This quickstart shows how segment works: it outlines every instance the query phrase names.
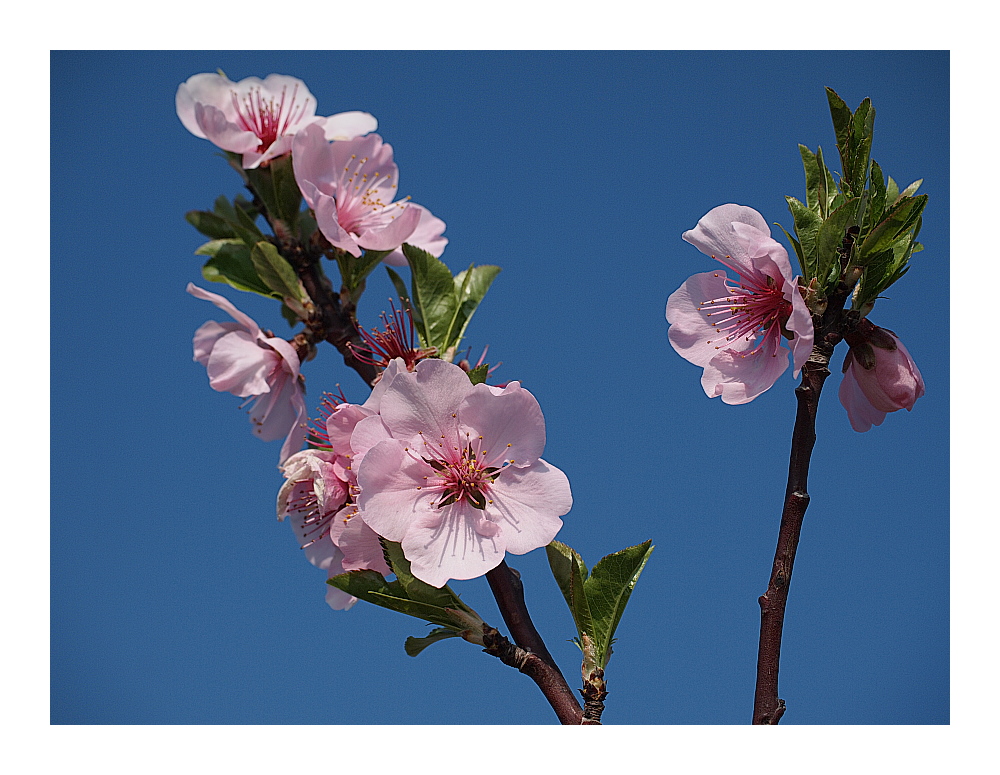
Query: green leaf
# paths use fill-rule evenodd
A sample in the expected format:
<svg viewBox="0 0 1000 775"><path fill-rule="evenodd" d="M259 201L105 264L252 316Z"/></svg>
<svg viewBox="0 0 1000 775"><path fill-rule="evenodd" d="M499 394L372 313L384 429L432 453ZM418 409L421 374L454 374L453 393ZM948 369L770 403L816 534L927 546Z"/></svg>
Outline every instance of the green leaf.
<svg viewBox="0 0 1000 775"><path fill-rule="evenodd" d="M409 599L445 608L455 609L473 613L472 609L462 602L458 595L447 586L436 588L416 578L410 571L410 562L405 558L400 544L380 538L387 564L391 567L397 578L397 582L405 592Z"/></svg>
<svg viewBox="0 0 1000 775"><path fill-rule="evenodd" d="M827 278L839 276L841 270L838 250L842 245L848 226L853 225L860 199L852 198L833 211L827 219L821 224L816 237L815 259L816 275L825 285L830 282Z"/></svg>
<svg viewBox="0 0 1000 775"><path fill-rule="evenodd" d="M878 223L881 219L885 209L887 197L886 198L887 191L886 186L881 168L875 161L872 160L870 174L870 203L867 220L869 225Z"/></svg>
<svg viewBox="0 0 1000 775"><path fill-rule="evenodd" d="M391 250L383 251L365 250L361 257L356 257L350 262L349 277L343 279L351 294L352 301L357 302L364 288L366 277L382 262L383 258L390 254Z"/></svg>
<svg viewBox="0 0 1000 775"><path fill-rule="evenodd" d="M896 205L890 208L884 218L866 237L859 250L859 263L863 266L867 257L889 248L893 243L911 230L919 219L929 197L925 194L914 197L900 198Z"/></svg>
<svg viewBox="0 0 1000 775"><path fill-rule="evenodd" d="M875 116L875 111L869 98L865 98L853 115L851 133L850 164L849 170L844 168L844 176L849 180L852 193L857 196L864 190L868 170L873 133L873 127Z"/></svg>
<svg viewBox="0 0 1000 775"><path fill-rule="evenodd" d="M784 227L779 224L775 224L782 230L792 247L798 259L802 275L808 278L810 274L808 270L801 245Z"/></svg>
<svg viewBox="0 0 1000 775"><path fill-rule="evenodd" d="M554 541L545 547L551 571L569 608L577 628L578 636L595 631L585 588L585 581L589 572L581 557L575 550L560 542Z"/></svg>
<svg viewBox="0 0 1000 775"><path fill-rule="evenodd" d="M639 545L627 548L602 558L594 567L584 584L595 631L593 635L599 665L605 668L610 657L615 633L633 589L653 549L651 540Z"/></svg>
<svg viewBox="0 0 1000 775"><path fill-rule="evenodd" d="M264 237L254 222L254 218L242 207L232 205L225 196L219 196L214 203L215 214L225 221L232 229L236 237L242 240L250 248Z"/></svg>
<svg viewBox="0 0 1000 775"><path fill-rule="evenodd" d="M271 160L269 165L246 171L250 184L263 203L268 213L284 222L290 229L294 229L302 203L302 196L294 176L291 154Z"/></svg>
<svg viewBox="0 0 1000 775"><path fill-rule="evenodd" d="M815 257L817 236L823 220L817 212L795 198L786 196L786 202L794 220L794 228L801 250L801 254L805 259L803 271L807 283L815 275L816 267Z"/></svg>
<svg viewBox="0 0 1000 775"><path fill-rule="evenodd" d="M437 347L440 354L447 350L449 332L455 321L459 305L455 290L454 280L448 267L438 259L425 251L404 243L403 250L411 269L412 301L414 312L414 321L424 347Z"/></svg>
<svg viewBox="0 0 1000 775"><path fill-rule="evenodd" d="M902 198L913 196L923 182L923 179L920 179L910 184L906 189L905 189L900 193L898 199L904 199Z"/></svg>
<svg viewBox="0 0 1000 775"><path fill-rule="evenodd" d="M410 657L415 657L431 644L448 638L461 637L459 633L447 628L440 627L433 629L426 637L407 637L404 646L406 652Z"/></svg>
<svg viewBox="0 0 1000 775"><path fill-rule="evenodd" d="M185 214L186 220L200 232L214 239L223 239L235 237L235 233L232 227L222 218L212 212L192 210Z"/></svg>
<svg viewBox="0 0 1000 775"><path fill-rule="evenodd" d="M821 173L817 157L809 148L804 145L800 144L799 148L802 159L804 169L806 186L806 206L810 209L818 211L819 205L819 189L821 177Z"/></svg>
<svg viewBox="0 0 1000 775"><path fill-rule="evenodd" d="M827 86L826 91L832 119L837 140L837 145L841 160L841 168L845 174L849 167L850 151L850 141L852 126L852 113L841 97Z"/></svg>
<svg viewBox="0 0 1000 775"><path fill-rule="evenodd" d="M450 332L447 347L456 348L464 336L470 320L493 282L502 269L498 266L490 265L472 266L455 276L454 281L455 290L458 301L454 324Z"/></svg>
<svg viewBox="0 0 1000 775"><path fill-rule="evenodd" d="M252 292L272 299L276 296L260 278L252 262L249 248L239 240L217 241L223 244L209 243L199 248L199 252L213 245L214 253L202 269L202 275L207 281L226 283L239 290Z"/></svg>
<svg viewBox="0 0 1000 775"><path fill-rule="evenodd" d="M251 251L251 260L256 271L263 283L282 298L293 299L300 302L305 299L305 294L295 270L270 242L260 241L254 245Z"/></svg>

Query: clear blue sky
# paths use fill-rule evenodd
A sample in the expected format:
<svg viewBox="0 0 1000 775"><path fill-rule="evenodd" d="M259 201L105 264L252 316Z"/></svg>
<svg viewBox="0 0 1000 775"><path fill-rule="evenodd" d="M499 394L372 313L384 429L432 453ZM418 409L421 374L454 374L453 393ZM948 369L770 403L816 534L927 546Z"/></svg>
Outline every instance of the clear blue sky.
<svg viewBox="0 0 1000 775"><path fill-rule="evenodd" d="M834 87L853 109L867 95L878 110L873 158L903 186L920 177L930 199L912 268L870 317L901 336L924 376L928 394L866 434L854 433L838 400L839 370L829 380L821 402L806 518L786 618L779 692L789 706L781 724L944 724L949 722L949 56L942 52L577 52L562 53L278 52L57 52L52 55L52 393L73 400L53 421L54 445L75 453L52 459L51 719L54 724L552 723L553 714L531 681L458 639L437 644L415 659L402 652L405 636L423 634L422 622L361 603L345 614L326 607L324 575L304 561L288 526L274 519L278 448L253 438L237 398L210 390L203 367L191 361L191 336L199 324L224 315L183 292L189 280L225 295L265 327L289 332L274 303L200 280L199 235L182 216L240 191L239 180L210 143L188 134L173 112L176 87L193 74L222 68L233 80L279 72L305 79L324 115L352 109L373 113L399 164L402 188L448 223L444 260L455 272L475 261L504 267L467 333L475 353L488 343L501 380L518 379L537 396L547 421L546 459L567 472L576 501L559 536L592 564L604 554L650 538L657 544L620 627L608 674L607 724L744 724L751 718L760 596L766 587L784 488L796 382L789 374L748 406L727 406L703 396L698 370L667 344L663 304L684 279L712 264L679 236L718 203L742 203L791 228L783 196L804 196L798 142L837 156L823 86ZM540 552L507 560L523 574L534 619L573 686L580 680L572 622ZM339 382L351 401L367 396L361 381L330 348L305 367L310 407ZM488 622L503 627L484 579L453 585ZM360 307L363 323L385 308L392 286L377 272Z"/></svg>

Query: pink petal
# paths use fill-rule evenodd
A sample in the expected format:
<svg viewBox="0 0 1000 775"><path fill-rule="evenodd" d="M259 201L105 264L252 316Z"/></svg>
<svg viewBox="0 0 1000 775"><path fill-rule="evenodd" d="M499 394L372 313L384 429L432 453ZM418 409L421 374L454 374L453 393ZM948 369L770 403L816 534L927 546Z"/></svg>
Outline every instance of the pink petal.
<svg viewBox="0 0 1000 775"><path fill-rule="evenodd" d="M768 333L760 343L760 349L748 356L732 349L722 350L705 368L702 378L702 386L709 397L721 396L724 403L734 405L748 403L772 386L788 366L788 350L780 347L776 333Z"/></svg>
<svg viewBox="0 0 1000 775"><path fill-rule="evenodd" d="M719 355L721 346L741 348L739 343L726 344L719 341L721 337L704 313L699 308L704 302L731 296L731 292L726 285L727 276L724 270L694 274L676 291L667 299L666 318L670 325L667 338L677 353L690 362L703 367Z"/></svg>
<svg viewBox="0 0 1000 775"><path fill-rule="evenodd" d="M192 283L188 283L186 291L197 298L204 300L209 301L219 308L226 312L245 328L250 334L256 337L260 334L260 329L258 325L254 320L244 313L240 312L236 307L223 296L209 292L197 286Z"/></svg>
<svg viewBox="0 0 1000 775"><path fill-rule="evenodd" d="M799 278L794 278L790 286L785 289L784 296L792 301L792 311L785 327L797 336L791 341L793 376L797 377L812 352L815 334L811 314L797 288Z"/></svg>
<svg viewBox="0 0 1000 775"><path fill-rule="evenodd" d="M420 211L409 205L403 205L399 213L387 225L379 227L362 229L358 234L357 243L366 249L379 251L396 249L409 239L415 230L420 219Z"/></svg>
<svg viewBox="0 0 1000 775"><path fill-rule="evenodd" d="M572 507L572 497L568 479L562 471L548 464L543 459L526 468L509 468L502 472L492 487L493 504L488 507L491 517L494 512L500 515L499 521L506 550L518 555L549 544L563 524L559 517L567 513Z"/></svg>
<svg viewBox="0 0 1000 775"><path fill-rule="evenodd" d="M263 348L254 337L241 329L228 334L220 338L213 347L207 364L207 370L211 387L217 391L228 392L241 397L246 397L269 393L270 389L267 379L281 358L272 350Z"/></svg>
<svg viewBox="0 0 1000 775"><path fill-rule="evenodd" d="M722 261L727 255L732 258L734 264L726 264L741 274L752 271L752 265L749 261L744 243L737 235L732 225L735 222L747 224L767 236L771 235L769 228L763 217L756 211L751 208L734 204L726 204L714 208L701 218L695 228L683 233L682 238L696 247L705 254Z"/></svg>
<svg viewBox="0 0 1000 775"><path fill-rule="evenodd" d="M222 149L237 153L243 153L256 149L260 144L260 140L254 132L248 131L233 123L229 119L222 111L213 106L199 103L195 105L195 115L198 125L206 138Z"/></svg>
<svg viewBox="0 0 1000 775"><path fill-rule="evenodd" d="M379 536L363 520L361 514L355 514L345 524L338 537L338 544L344 555L343 566L345 570L373 570L385 576L391 575L392 571L385 561L382 547L379 541Z"/></svg>
<svg viewBox="0 0 1000 775"><path fill-rule="evenodd" d="M408 455L404 448L404 444L395 440L387 440L380 443L368 451L363 461L356 470L361 491L357 503L365 522L378 534L392 541L401 541L417 516L437 513L431 505L436 497L434 491L422 489L426 483L424 477L433 475L433 469L427 464Z"/></svg>
<svg viewBox="0 0 1000 775"><path fill-rule="evenodd" d="M852 427L856 432L867 432L874 425L881 425L886 416L886 412L876 409L867 398L858 383L854 373L855 368L861 369L853 360L843 377L838 394L840 401L846 410Z"/></svg>
<svg viewBox="0 0 1000 775"><path fill-rule="evenodd" d="M473 387L466 372L457 366L439 359L429 359L418 362L413 373L400 371L382 396L379 413L394 438L407 440L422 432L427 439L437 439L442 436L449 440L457 439L458 426L457 409L465 397L472 393Z"/></svg>
<svg viewBox="0 0 1000 775"><path fill-rule="evenodd" d="M404 554L411 564L411 571L415 577L434 587L441 587L451 579L461 580L479 577L496 567L505 557L502 537L486 537L475 529L482 517L481 512L464 502L458 502L429 514L420 515L413 519L410 528L401 543Z"/></svg>
<svg viewBox="0 0 1000 775"><path fill-rule="evenodd" d="M239 324L227 322L221 324L215 321L208 321L196 330L193 342L194 360L207 367L209 357L216 342L227 334L236 331L244 330Z"/></svg>
<svg viewBox="0 0 1000 775"><path fill-rule="evenodd" d="M419 210L421 215L420 220L415 230L404 242L425 251L436 257L440 258L449 240L442 236L446 226L444 221L436 217L426 208L418 204L411 203L407 206ZM401 249L396 249L382 260L385 263L392 266L404 266L408 263Z"/></svg>
<svg viewBox="0 0 1000 775"><path fill-rule="evenodd" d="M219 106L224 105L229 96L230 90L234 85L229 79L215 73L203 73L192 76L178 87L175 101L177 113L183 125L193 134L204 139L205 137L198 124L195 114L195 107L197 103Z"/></svg>
<svg viewBox="0 0 1000 775"><path fill-rule="evenodd" d="M333 246L346 251L356 257L360 257L362 252L357 239L340 225L338 218L337 206L333 198L321 193L314 209L318 227L322 233Z"/></svg>
<svg viewBox="0 0 1000 775"><path fill-rule="evenodd" d="M347 140L373 132L377 130L378 123L374 116L360 111L350 111L333 115L318 121L323 127L325 139L329 141L338 140Z"/></svg>
<svg viewBox="0 0 1000 775"><path fill-rule="evenodd" d="M512 382L497 396L484 384L476 385L458 409L462 437L468 432L474 440L477 436L482 438L483 459L490 465L497 465L499 461L515 460L514 466L524 466L535 462L543 452L545 443L545 427L543 415L537 401L531 393L521 388L519 382Z"/></svg>

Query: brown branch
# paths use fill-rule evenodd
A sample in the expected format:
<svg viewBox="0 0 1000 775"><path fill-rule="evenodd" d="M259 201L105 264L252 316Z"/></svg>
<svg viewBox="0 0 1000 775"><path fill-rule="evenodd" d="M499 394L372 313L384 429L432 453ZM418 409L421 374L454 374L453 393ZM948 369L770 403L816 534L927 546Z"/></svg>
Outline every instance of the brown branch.
<svg viewBox="0 0 1000 775"><path fill-rule="evenodd" d="M568 725L580 725L584 716L579 704L558 669L542 659L539 655L513 644L495 629L483 623L483 635L484 651L529 677L535 682L555 712L561 724Z"/></svg>
<svg viewBox="0 0 1000 775"><path fill-rule="evenodd" d="M580 723L582 711L572 691L545 645L543 639L534 626L527 609L522 582L517 571L509 567L504 560L500 565L488 572L486 577L504 620L517 646L536 657L550 670L549 679L557 689L566 704L571 703L576 710L576 720L569 722L559 719L564 723ZM546 695L551 705L553 700Z"/></svg>
<svg viewBox="0 0 1000 775"><path fill-rule="evenodd" d="M822 316L814 315L815 342L813 350L802 370L802 382L796 389L797 409L791 444L788 477L777 543L767 590L758 600L761 611L761 620L753 717L752 724L777 724L785 710L785 702L778 697L778 675L783 624L794 560L809 499L807 483L811 454L816 440L815 420L823 384L830 373L828 367L834 348L858 322L856 313L842 310L851 289L842 282L835 293L831 295Z"/></svg>

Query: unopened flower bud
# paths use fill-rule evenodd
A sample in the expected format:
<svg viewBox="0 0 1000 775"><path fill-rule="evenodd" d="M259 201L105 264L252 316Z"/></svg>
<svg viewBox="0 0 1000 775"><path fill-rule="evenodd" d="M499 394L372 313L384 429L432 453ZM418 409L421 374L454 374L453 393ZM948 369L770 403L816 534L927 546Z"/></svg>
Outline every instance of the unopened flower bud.
<svg viewBox="0 0 1000 775"><path fill-rule="evenodd" d="M846 338L851 345L845 365L845 373L839 393L840 400L847 411L852 427L861 433L883 422L886 413L902 409L911 410L915 402L925 391L924 381L908 351L894 334L863 320L856 331ZM891 340L892 347L884 346Z"/></svg>

